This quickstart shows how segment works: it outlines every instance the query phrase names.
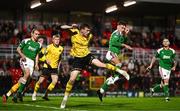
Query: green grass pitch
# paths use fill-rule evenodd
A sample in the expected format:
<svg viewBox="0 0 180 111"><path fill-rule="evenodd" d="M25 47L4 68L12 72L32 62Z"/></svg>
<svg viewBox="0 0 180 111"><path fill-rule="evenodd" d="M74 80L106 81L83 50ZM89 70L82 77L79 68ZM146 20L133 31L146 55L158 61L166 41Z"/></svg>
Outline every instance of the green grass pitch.
<svg viewBox="0 0 180 111"><path fill-rule="evenodd" d="M100 103L99 99L95 97L70 97L68 100L67 106L66 109L63 110L59 108L62 97L49 97L50 99L50 101L45 101L40 98L42 97L38 97L36 102L32 101L31 102L31 97L24 97L24 102L14 103L11 101L11 97L10 97L7 102L8 103L4 104L1 101L0 104L0 111L30 111L28 110L35 111L39 110L46 111L92 111L116 111L133 110L140 111L138 110L147 111L164 111L168 110L175 111L180 111L180 97L173 97L172 96L171 101L167 102L166 103L163 97L145 98L132 98L120 97L114 98L108 97L104 98L104 99L103 103Z"/></svg>

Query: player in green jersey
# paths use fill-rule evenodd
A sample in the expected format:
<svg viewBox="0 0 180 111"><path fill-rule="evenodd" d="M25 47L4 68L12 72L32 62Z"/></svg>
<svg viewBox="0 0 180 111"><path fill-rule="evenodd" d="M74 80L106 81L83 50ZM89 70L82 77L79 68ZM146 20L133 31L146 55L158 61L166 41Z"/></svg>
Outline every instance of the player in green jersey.
<svg viewBox="0 0 180 111"><path fill-rule="evenodd" d="M12 96L10 95L15 94L20 86L20 82L17 82L17 83L13 85L9 91L5 94L4 93L2 97L3 103L6 103L9 96ZM45 41L45 38L42 36L38 36L38 40L37 40L40 44L44 45ZM23 92L24 94L25 90L29 89L27 88L30 83L32 79L33 78L29 78L26 83L26 87L27 86L26 88ZM39 54L39 60L40 62L38 63L42 63L41 62L43 58L43 57L40 56L43 54ZM14 98L12 100L15 102L17 102L17 98L15 95ZM22 42L23 43L26 39Z"/></svg>
<svg viewBox="0 0 180 111"><path fill-rule="evenodd" d="M24 76L19 79L18 84L15 84L11 89L13 90L11 90L5 95L3 95L3 101L6 102L8 96L10 96L13 92L14 94L14 91L18 89L18 90L13 99L11 99L15 102L17 102L17 96L21 102L22 101L23 101L22 97L22 93L25 87L25 85L29 77L30 76L31 76L34 70L34 65L37 70L39 69L38 65L38 61L39 59L38 54L41 48L41 46L37 41L39 35L39 31L37 29L33 29L31 33L31 38L29 38L22 40L22 41L19 46L18 45L17 51L21 58L20 59L20 64L22 69L24 73Z"/></svg>
<svg viewBox="0 0 180 111"><path fill-rule="evenodd" d="M126 48L130 50L132 50L132 46L131 48L130 46L126 44L127 40L127 35L129 32L129 28L127 27L127 23L124 21L119 21L117 27L117 28L111 35L109 43L109 47L108 51L106 55L106 59L113 64L114 64L118 67L121 67L121 61L119 59L120 50L125 47ZM119 80L119 75L116 75L115 73L115 75L108 78L107 79L100 89L97 92L98 98L99 96L100 101L102 101L103 93L108 90L109 86L113 84L118 80ZM130 76L126 73L127 72L122 70L121 75L122 75L128 80L129 80Z"/></svg>
<svg viewBox="0 0 180 111"><path fill-rule="evenodd" d="M150 64L147 68L147 70L150 70L153 66L153 65L158 57L159 61L159 71L161 78L161 83L152 88L150 88L150 91L153 96L153 93L160 90L161 89L163 89L165 96L165 100L167 101L171 100L169 98L169 80L171 72L172 71L170 70L175 71L177 63L176 64L175 58L175 54L176 56L175 50L169 47L170 43L168 39L167 38L163 39L163 43L161 44L164 46L156 51L156 55L152 58L152 60Z"/></svg>
<svg viewBox="0 0 180 111"><path fill-rule="evenodd" d="M22 98L22 93L25 87L25 85L28 79L32 74L34 70L34 65L37 70L39 69L38 63L39 59L39 58L38 54L41 48L41 44L38 43L37 40L40 33L37 29L33 29L31 33L31 38L24 39L20 44L17 49L17 51L19 54L21 58L20 57L20 61L21 67L24 73L24 76L19 79L19 81L20 85L18 90L17 92L17 96L21 102L22 100L23 102Z"/></svg>

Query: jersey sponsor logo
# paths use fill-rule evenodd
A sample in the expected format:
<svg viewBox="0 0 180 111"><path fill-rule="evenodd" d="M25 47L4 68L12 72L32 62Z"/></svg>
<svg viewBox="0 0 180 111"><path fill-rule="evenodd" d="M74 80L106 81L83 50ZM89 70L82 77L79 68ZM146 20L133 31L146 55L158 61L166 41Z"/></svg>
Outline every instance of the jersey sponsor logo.
<svg viewBox="0 0 180 111"><path fill-rule="evenodd" d="M164 55L163 58L164 59L170 59L170 56L168 56Z"/></svg>
<svg viewBox="0 0 180 111"><path fill-rule="evenodd" d="M27 48L32 51L36 51L36 48L34 48L30 46Z"/></svg>

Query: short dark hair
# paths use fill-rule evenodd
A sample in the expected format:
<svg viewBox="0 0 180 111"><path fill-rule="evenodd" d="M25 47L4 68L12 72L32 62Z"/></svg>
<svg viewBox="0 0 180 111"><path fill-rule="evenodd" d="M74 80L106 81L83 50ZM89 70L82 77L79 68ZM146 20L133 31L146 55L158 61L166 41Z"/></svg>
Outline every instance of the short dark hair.
<svg viewBox="0 0 180 111"><path fill-rule="evenodd" d="M163 40L166 39L170 40L166 37L164 37Z"/></svg>
<svg viewBox="0 0 180 111"><path fill-rule="evenodd" d="M123 20L119 20L117 24L118 25L125 25L126 26L127 25L127 21Z"/></svg>
<svg viewBox="0 0 180 111"><path fill-rule="evenodd" d="M86 27L90 29L90 25L89 25L85 23L83 23L82 25L81 23L80 30L85 28Z"/></svg>
<svg viewBox="0 0 180 111"><path fill-rule="evenodd" d="M46 35L40 35L39 34L38 39L42 39L40 38L45 39L46 39Z"/></svg>

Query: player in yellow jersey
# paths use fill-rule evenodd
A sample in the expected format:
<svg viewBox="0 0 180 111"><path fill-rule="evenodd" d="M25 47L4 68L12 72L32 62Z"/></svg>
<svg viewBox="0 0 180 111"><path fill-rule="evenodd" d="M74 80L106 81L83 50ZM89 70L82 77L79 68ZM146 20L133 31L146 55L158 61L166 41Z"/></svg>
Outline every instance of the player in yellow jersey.
<svg viewBox="0 0 180 111"><path fill-rule="evenodd" d="M92 64L98 67L107 68L107 69L117 71L119 73L121 73L122 70L110 64L106 64L95 58L91 53L89 49L89 43L92 37L92 34L90 34L90 26L87 24L83 24L79 27L81 28L78 30L74 28L74 25L70 26L65 25L60 27L63 29L70 29L73 33L75 35L72 35L71 40L72 44L72 48L71 49L70 54L73 58L72 63L72 69L70 73L70 78L68 82L67 83L65 92L64 97L61 104L60 108L65 108L68 97L69 96L76 78L77 76L80 72L83 69L88 65Z"/></svg>
<svg viewBox="0 0 180 111"><path fill-rule="evenodd" d="M52 81L49 85L46 91L44 97L43 95L43 99L48 100L49 100L48 97L48 92L53 90L58 80L58 67L60 62L62 51L63 53L63 48L64 47L60 46L60 35L54 35L53 38L52 43L53 41L53 43L47 46L45 53L45 62L43 66L42 73L42 74L37 82L36 82L33 95L32 96L32 100L35 101L36 99L37 92L41 83L45 80L45 77L50 75L52 80Z"/></svg>

